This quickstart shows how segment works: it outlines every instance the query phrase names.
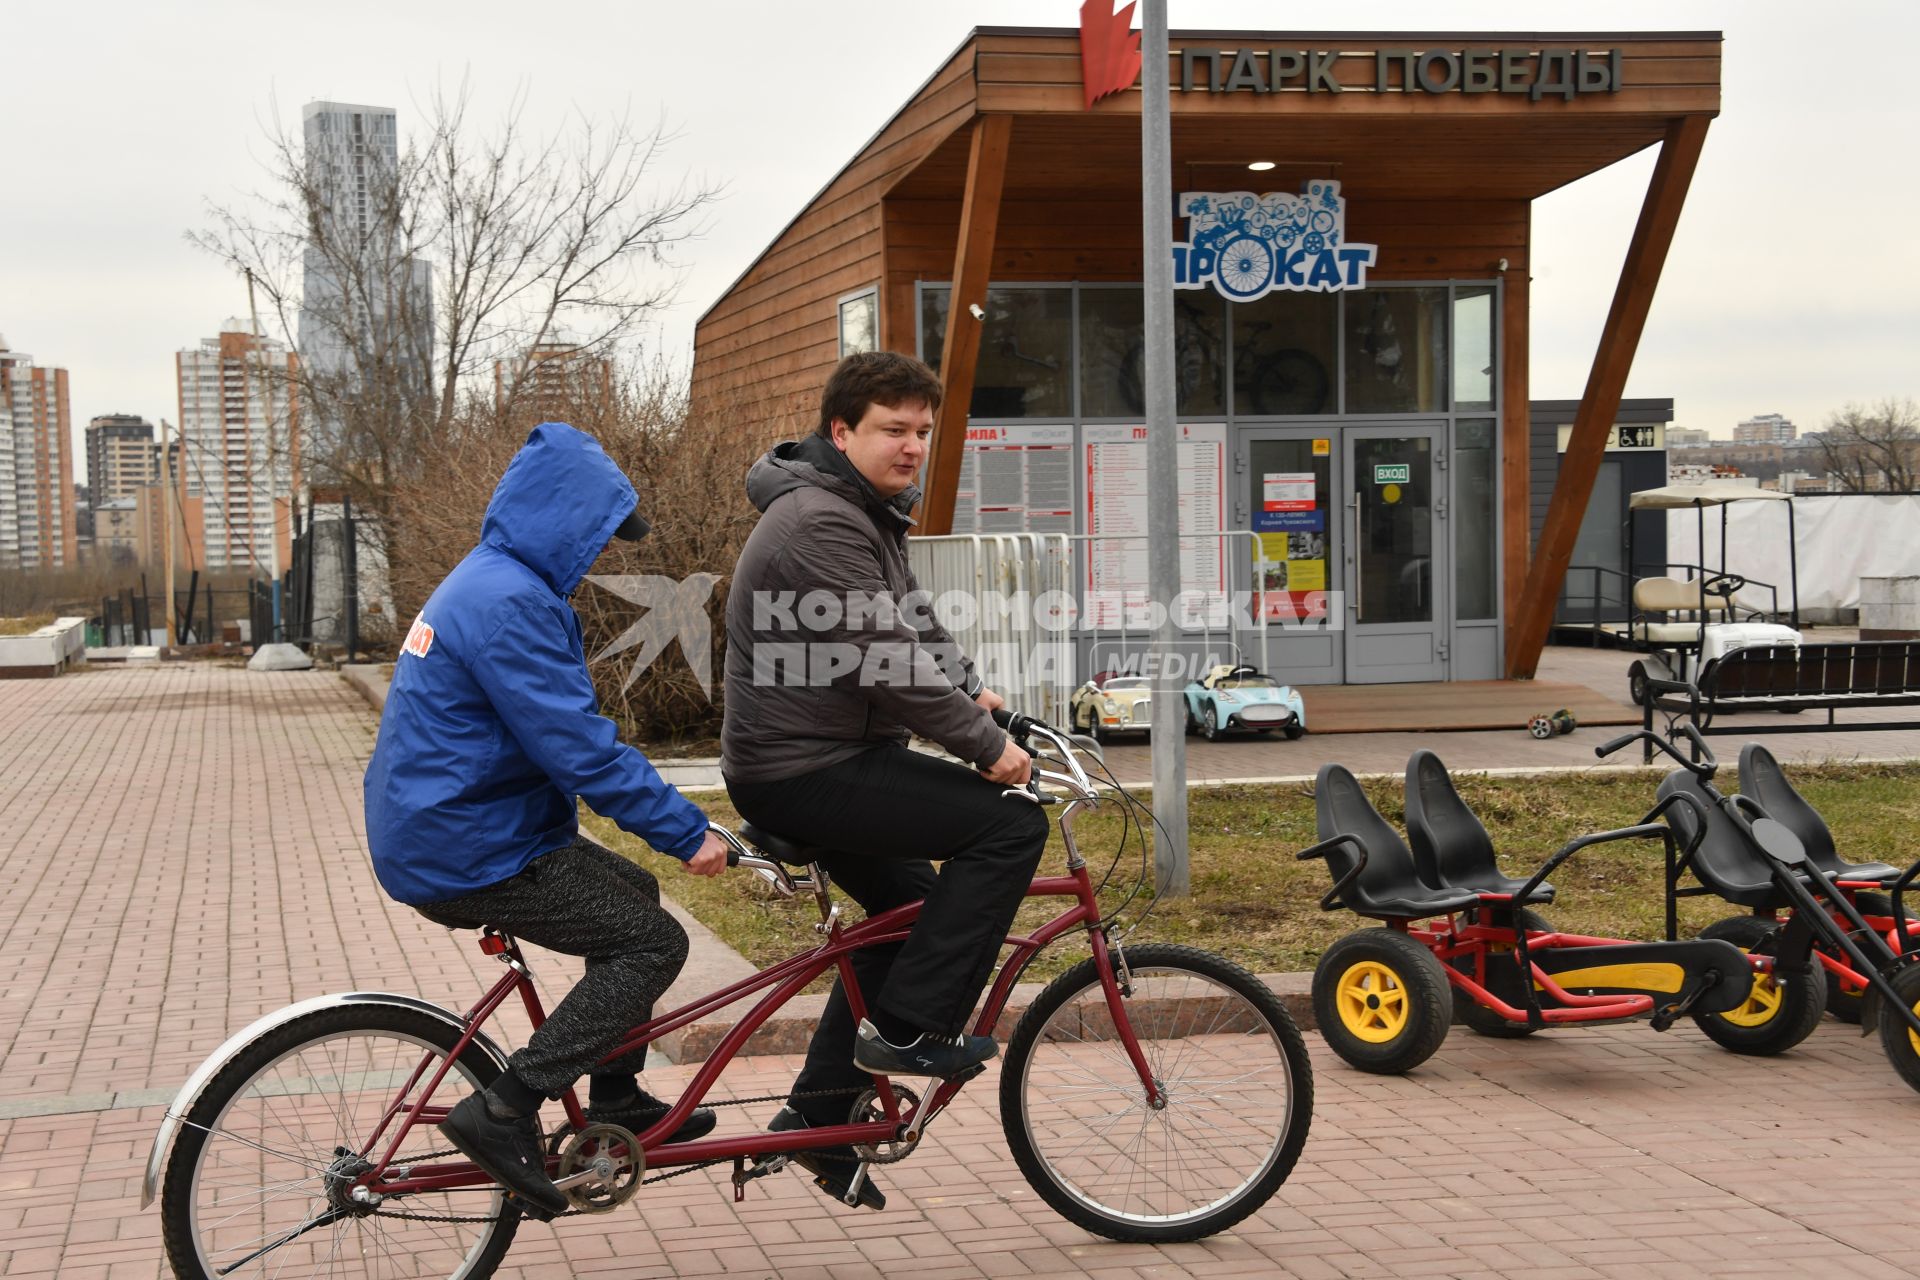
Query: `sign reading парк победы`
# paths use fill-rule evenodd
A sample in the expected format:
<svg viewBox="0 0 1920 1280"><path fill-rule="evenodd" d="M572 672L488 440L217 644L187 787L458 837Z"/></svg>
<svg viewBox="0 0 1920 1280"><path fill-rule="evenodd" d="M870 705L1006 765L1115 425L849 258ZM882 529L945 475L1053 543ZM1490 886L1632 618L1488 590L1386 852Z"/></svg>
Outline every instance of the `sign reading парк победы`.
<svg viewBox="0 0 1920 1280"><path fill-rule="evenodd" d="M1190 192L1179 195L1178 212L1188 220L1190 241L1172 246L1175 288L1196 289L1210 284L1231 301L1248 302L1274 291L1327 292L1366 287L1366 270L1376 262L1377 245L1348 243L1345 233L1345 203L1336 180L1310 181L1304 193Z"/></svg>

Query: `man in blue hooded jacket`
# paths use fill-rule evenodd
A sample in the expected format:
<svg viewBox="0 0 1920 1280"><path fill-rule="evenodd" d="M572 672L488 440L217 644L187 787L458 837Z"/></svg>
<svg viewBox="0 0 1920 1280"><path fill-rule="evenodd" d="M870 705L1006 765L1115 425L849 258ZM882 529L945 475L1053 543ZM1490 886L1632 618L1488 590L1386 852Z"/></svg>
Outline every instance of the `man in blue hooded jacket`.
<svg viewBox="0 0 1920 1280"><path fill-rule="evenodd" d="M689 944L683 928L661 907L653 875L578 833L576 797L697 875L723 871L728 849L707 822L599 712L570 595L614 536L634 540L647 532L632 485L594 439L563 423L537 426L505 471L488 505L480 542L435 590L418 615L397 661L365 783L367 827L375 873L388 894L448 928L495 926L549 949L586 957L586 973L489 1088L457 1103L440 1127L451 1142L535 1209L556 1214L569 1206L544 1171L537 1107L591 1072L588 1118L640 1132L661 1120L668 1108L638 1087L644 1052L600 1066L628 1029L645 1020L684 962ZM674 1135L684 1142L713 1129L713 1111L701 1108Z"/></svg>

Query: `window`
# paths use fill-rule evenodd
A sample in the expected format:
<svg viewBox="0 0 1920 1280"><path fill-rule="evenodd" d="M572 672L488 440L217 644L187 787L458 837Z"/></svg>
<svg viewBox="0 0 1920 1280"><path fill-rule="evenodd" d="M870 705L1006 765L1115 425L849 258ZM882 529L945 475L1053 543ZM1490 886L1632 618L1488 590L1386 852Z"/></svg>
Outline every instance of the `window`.
<svg viewBox="0 0 1920 1280"><path fill-rule="evenodd" d="M1233 311L1234 337L1233 395L1236 416L1276 416L1330 414L1336 412L1334 373L1338 298L1332 293L1274 292L1252 302L1237 304Z"/></svg>
<svg viewBox="0 0 1920 1280"><path fill-rule="evenodd" d="M970 418L1071 418L1072 289L1054 287L995 287L987 292ZM951 288L923 288L921 302L922 358L939 373Z"/></svg>
<svg viewBox="0 0 1920 1280"><path fill-rule="evenodd" d="M1090 418L1108 417L1135 418L1145 413L1144 296L1140 286L1089 287L1080 290L1080 345L1082 416ZM1225 301L1216 294L1184 291L1174 295L1176 411L1181 417L1222 415L1225 366Z"/></svg>
<svg viewBox="0 0 1920 1280"><path fill-rule="evenodd" d="M878 350L878 338L877 289L870 288L840 300L838 307L839 354L841 358L857 353Z"/></svg>
<svg viewBox="0 0 1920 1280"><path fill-rule="evenodd" d="M1491 411L1494 407L1494 382L1496 366L1494 312L1495 290L1491 285L1461 286L1456 289L1453 313L1453 379L1456 410L1465 411Z"/></svg>
<svg viewBox="0 0 1920 1280"><path fill-rule="evenodd" d="M1344 295L1346 414L1444 412L1447 406L1447 291L1446 287L1355 290Z"/></svg>
<svg viewBox="0 0 1920 1280"><path fill-rule="evenodd" d="M1498 552L1496 528L1498 503L1494 420L1490 419L1467 419L1456 424L1454 460L1455 514L1455 616L1459 621L1489 619L1497 617Z"/></svg>

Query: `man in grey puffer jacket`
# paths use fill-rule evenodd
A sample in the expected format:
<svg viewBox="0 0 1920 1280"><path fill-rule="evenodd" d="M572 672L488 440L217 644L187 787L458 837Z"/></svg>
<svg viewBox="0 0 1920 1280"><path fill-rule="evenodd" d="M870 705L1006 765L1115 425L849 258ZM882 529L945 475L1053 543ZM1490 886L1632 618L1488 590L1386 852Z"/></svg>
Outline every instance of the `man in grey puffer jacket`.
<svg viewBox="0 0 1920 1280"><path fill-rule="evenodd" d="M872 915L925 897L921 918L904 943L857 954L854 963L870 1013L856 1029L844 991L837 983L776 1129L845 1123L852 1092L868 1084L867 1074L952 1076L994 1055L992 1039L962 1034L1038 862L1050 828L1036 805L1005 790L1027 783L1032 762L989 717L1001 703L925 606L907 563L906 540L941 386L925 364L898 353L870 352L844 359L827 384L816 433L775 447L749 470L746 491L763 515L741 554L729 591L722 768L734 806L750 823L803 844L833 850L821 859L835 882ZM854 1165L844 1152L801 1158L830 1193L844 1195ZM912 732L939 744L973 769L906 749ZM868 1181L860 1202L878 1208L885 1199Z"/></svg>

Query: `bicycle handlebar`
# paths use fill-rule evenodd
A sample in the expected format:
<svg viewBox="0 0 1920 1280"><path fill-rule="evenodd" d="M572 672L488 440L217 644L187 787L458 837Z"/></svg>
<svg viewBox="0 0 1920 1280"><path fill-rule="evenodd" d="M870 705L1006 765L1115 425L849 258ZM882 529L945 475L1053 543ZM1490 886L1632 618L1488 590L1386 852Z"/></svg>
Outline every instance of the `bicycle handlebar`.
<svg viewBox="0 0 1920 1280"><path fill-rule="evenodd" d="M1673 728L1673 733L1684 735L1700 756L1698 761L1690 760L1679 752L1671 742L1648 730L1637 730L1620 736L1596 748L1595 757L1604 758L1635 742L1647 742L1671 758L1683 768L1701 778L1710 779L1716 774L1718 766L1717 760L1704 738L1692 724L1681 723Z"/></svg>
<svg viewBox="0 0 1920 1280"><path fill-rule="evenodd" d="M990 714L995 724L1017 739L1028 737L1036 729L1051 731L1050 726L1034 717L1010 711L1003 706L993 710Z"/></svg>

